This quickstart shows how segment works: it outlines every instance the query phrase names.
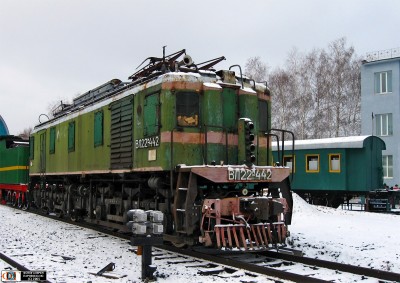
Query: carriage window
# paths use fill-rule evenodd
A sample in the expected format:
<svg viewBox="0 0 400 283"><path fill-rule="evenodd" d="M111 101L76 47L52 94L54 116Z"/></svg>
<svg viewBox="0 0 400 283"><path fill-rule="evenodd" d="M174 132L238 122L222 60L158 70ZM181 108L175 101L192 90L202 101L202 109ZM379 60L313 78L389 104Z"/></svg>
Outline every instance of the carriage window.
<svg viewBox="0 0 400 283"><path fill-rule="evenodd" d="M55 152L55 145L56 135L56 131L55 127L51 127L53 128L50 128L50 143L49 152L50 154L54 154Z"/></svg>
<svg viewBox="0 0 400 283"><path fill-rule="evenodd" d="M306 155L306 172L311 173L318 173L319 171L319 155Z"/></svg>
<svg viewBox="0 0 400 283"><path fill-rule="evenodd" d="M338 173L340 173L341 170L340 165L340 154L329 154L329 172Z"/></svg>
<svg viewBox="0 0 400 283"><path fill-rule="evenodd" d="M198 126L199 122L199 96L197 93L189 92L179 92L176 96L176 105L177 125L187 127L194 127Z"/></svg>
<svg viewBox="0 0 400 283"><path fill-rule="evenodd" d="M99 111L94 114L94 145L95 147L103 145L103 111Z"/></svg>
<svg viewBox="0 0 400 283"><path fill-rule="evenodd" d="M291 173L295 173L295 156L289 155L291 156L284 156L283 160L284 164L285 167L289 167Z"/></svg>
<svg viewBox="0 0 400 283"><path fill-rule="evenodd" d="M75 122L70 122L68 128L68 151L70 152L75 151Z"/></svg>

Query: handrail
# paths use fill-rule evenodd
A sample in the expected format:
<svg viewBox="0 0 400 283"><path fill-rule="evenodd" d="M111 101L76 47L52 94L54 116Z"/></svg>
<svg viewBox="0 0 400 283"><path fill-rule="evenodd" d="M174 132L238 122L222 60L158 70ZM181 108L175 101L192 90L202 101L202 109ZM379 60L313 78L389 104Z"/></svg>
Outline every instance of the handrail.
<svg viewBox="0 0 400 283"><path fill-rule="evenodd" d="M274 131L281 132L282 148L282 157L281 161L282 167L284 164L283 160L284 158L284 148L285 134L290 134L292 137L292 160L294 161L294 146L295 137L293 132L287 130L271 128L268 133L268 134L272 131ZM292 169L291 176L291 183L293 180L293 176L294 178L293 171L294 166Z"/></svg>
<svg viewBox="0 0 400 283"><path fill-rule="evenodd" d="M239 67L241 80L242 90L244 87L243 78L242 74L242 70L240 65L233 65L229 67L229 69L230 71L232 67Z"/></svg>

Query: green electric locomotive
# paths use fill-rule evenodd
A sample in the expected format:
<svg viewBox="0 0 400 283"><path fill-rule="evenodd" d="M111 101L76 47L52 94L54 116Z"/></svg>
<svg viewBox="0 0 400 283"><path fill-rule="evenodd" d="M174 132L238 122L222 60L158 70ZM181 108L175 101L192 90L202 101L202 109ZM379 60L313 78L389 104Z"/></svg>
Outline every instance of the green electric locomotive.
<svg viewBox="0 0 400 283"><path fill-rule="evenodd" d="M73 220L82 219L115 228L126 229L127 213L130 209L160 210L165 214L164 225L164 239L179 245L193 245L201 243L206 246L249 248L265 248L273 244L284 244L291 218L292 201L290 189L288 168L270 166L272 161L271 148L267 134L271 126L271 96L266 84L257 83L242 76L240 66L234 65L228 70L217 71L212 67L226 58L222 57L197 64L182 50L167 56L147 58L148 64L130 77L131 83L114 79L74 99L72 105L61 104L55 112L53 118L35 127L30 139L30 202L44 209L68 216ZM239 70L239 75L232 69Z"/></svg>

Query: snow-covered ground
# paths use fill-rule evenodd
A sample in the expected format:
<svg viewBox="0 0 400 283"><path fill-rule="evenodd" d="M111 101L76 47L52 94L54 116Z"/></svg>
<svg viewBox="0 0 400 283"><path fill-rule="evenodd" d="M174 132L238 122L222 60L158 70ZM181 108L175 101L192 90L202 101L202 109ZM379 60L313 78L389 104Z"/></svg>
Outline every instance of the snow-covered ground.
<svg viewBox="0 0 400 283"><path fill-rule="evenodd" d="M291 243L295 248L303 250L305 256L311 257L377 269L393 272L400 273L400 215L385 214L360 211L350 211L319 206L309 205L297 195L293 193L294 209L292 225L290 226L291 236Z"/></svg>
<svg viewBox="0 0 400 283"><path fill-rule="evenodd" d="M23 260L22 264L33 270L47 270L48 281L57 282L141 282L141 259L132 252L132 248L127 241L97 233L91 230L80 228L67 224L56 222L50 219L35 216L23 211L17 211L6 206L0 205L0 252L12 257L16 261ZM318 258L400 273L400 215L381 214L319 207L310 205L294 194L294 212L290 241L294 248L303 250L306 256ZM208 282L210 278L197 275L195 268L189 269L161 261L152 260L157 266L158 282L190 283L199 282ZM110 262L115 262L114 274L125 275L121 278L116 280L99 277L90 274L98 271ZM216 283L221 282L243 282L244 277L227 279L216 277L211 280ZM264 276L246 279L253 282L268 282ZM8 265L0 261L0 270L4 270Z"/></svg>

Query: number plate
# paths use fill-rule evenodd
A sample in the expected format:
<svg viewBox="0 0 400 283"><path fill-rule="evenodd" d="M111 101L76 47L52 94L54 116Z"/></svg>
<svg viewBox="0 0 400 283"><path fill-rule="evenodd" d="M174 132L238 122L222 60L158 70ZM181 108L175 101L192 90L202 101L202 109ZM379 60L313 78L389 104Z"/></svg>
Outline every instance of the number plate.
<svg viewBox="0 0 400 283"><path fill-rule="evenodd" d="M160 138L157 136L153 137L151 137L140 139L135 140L135 143L136 149L153 147L157 147L160 146Z"/></svg>
<svg viewBox="0 0 400 283"><path fill-rule="evenodd" d="M271 180L272 178L272 173L271 169L256 169L234 168L228 168L228 181L250 181L267 180Z"/></svg>

